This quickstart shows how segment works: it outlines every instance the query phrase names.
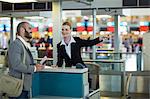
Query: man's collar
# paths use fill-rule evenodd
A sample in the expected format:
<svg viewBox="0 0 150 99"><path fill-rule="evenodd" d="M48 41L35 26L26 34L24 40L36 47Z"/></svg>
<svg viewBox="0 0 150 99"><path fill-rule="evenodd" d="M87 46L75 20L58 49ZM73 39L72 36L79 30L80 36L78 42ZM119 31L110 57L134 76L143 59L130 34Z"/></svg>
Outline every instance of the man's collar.
<svg viewBox="0 0 150 99"><path fill-rule="evenodd" d="M30 43L29 43L22 38L21 36L17 36L17 38L21 40L21 41L26 47L30 49L31 45L30 47Z"/></svg>

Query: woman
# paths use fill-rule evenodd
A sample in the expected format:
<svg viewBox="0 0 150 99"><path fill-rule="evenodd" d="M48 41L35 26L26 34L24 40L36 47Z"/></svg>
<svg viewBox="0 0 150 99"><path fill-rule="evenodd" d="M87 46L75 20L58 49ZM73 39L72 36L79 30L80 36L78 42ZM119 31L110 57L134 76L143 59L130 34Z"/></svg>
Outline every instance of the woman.
<svg viewBox="0 0 150 99"><path fill-rule="evenodd" d="M71 32L71 24L68 22L64 22L62 25L62 35L63 37L61 42L57 44L57 66L60 67L63 65L63 59L65 62L65 66L67 67L76 66L77 63L79 63L85 66L86 67L82 60L81 55L81 47L83 47L92 46L97 44L103 41L102 39L98 37L98 38L91 40L85 40L81 39L78 37L72 37Z"/></svg>

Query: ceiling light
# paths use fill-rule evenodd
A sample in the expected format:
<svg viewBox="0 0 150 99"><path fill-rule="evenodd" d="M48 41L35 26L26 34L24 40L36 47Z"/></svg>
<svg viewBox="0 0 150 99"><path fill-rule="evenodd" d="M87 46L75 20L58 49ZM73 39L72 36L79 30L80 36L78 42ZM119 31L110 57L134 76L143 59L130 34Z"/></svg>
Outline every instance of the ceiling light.
<svg viewBox="0 0 150 99"><path fill-rule="evenodd" d="M30 17L23 17L26 19L31 19L33 20L36 19L34 20L39 19L44 19L44 17L36 16L32 16Z"/></svg>
<svg viewBox="0 0 150 99"><path fill-rule="evenodd" d="M0 1L4 2L15 3L19 3L32 2L37 2L37 0L0 0Z"/></svg>

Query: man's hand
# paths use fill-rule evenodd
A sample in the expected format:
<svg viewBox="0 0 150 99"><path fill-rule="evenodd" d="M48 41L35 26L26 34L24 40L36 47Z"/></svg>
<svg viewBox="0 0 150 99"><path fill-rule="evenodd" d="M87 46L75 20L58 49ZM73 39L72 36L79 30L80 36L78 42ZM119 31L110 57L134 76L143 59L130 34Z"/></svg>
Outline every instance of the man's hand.
<svg viewBox="0 0 150 99"><path fill-rule="evenodd" d="M36 71L40 71L40 70L44 69L44 66L40 64L36 64L35 68L36 66Z"/></svg>

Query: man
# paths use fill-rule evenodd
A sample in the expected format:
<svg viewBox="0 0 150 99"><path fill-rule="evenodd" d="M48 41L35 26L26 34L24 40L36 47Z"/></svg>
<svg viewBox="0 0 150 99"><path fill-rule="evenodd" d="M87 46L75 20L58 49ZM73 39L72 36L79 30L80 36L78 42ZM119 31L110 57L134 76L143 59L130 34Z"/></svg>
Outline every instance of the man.
<svg viewBox="0 0 150 99"><path fill-rule="evenodd" d="M57 58L58 58L57 65L59 67L61 67L63 64L63 59L65 62L65 66L69 67L73 66L77 66L78 64L78 63L84 67L86 67L81 57L81 48L83 47L92 46L97 44L103 41L102 39L98 37L98 38L91 40L85 40L81 39L78 37L72 37L71 32L71 24L68 22L64 22L62 25L62 35L63 37L61 42L57 44L57 55L58 53Z"/></svg>
<svg viewBox="0 0 150 99"><path fill-rule="evenodd" d="M18 97L10 97L10 99L29 99L30 90L32 83L32 75L35 71L39 71L43 69L45 67L39 64L34 64L34 61L31 53L29 49L30 49L30 43L32 36L31 27L29 23L27 22L22 22L18 24L17 29L17 36L16 40L13 41L10 45L8 51L8 57L9 69L9 73L10 75L21 79L22 75L22 73L24 74L24 78L23 89L21 95ZM23 58L25 54L25 63L23 62Z"/></svg>

